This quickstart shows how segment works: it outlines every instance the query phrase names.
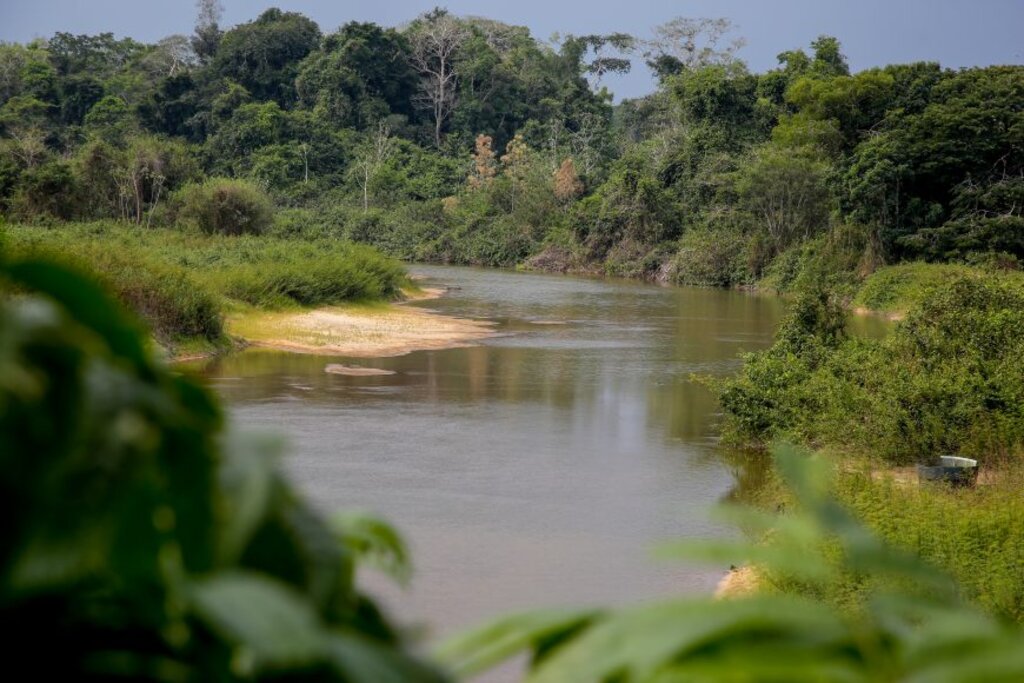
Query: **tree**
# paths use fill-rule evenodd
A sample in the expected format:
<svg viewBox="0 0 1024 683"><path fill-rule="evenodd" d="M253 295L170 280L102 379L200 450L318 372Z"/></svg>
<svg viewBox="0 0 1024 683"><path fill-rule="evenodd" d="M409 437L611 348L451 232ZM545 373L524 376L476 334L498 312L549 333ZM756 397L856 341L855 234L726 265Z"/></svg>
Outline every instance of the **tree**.
<svg viewBox="0 0 1024 683"><path fill-rule="evenodd" d="M846 76L850 74L845 55L842 54L839 40L833 36L821 35L810 44L815 54L810 68L815 74L826 77L835 76Z"/></svg>
<svg viewBox="0 0 1024 683"><path fill-rule="evenodd" d="M736 188L741 204L756 217L759 226L767 232L775 253L779 252L799 240L806 239L828 227L828 191L826 180L829 167L813 148L792 148L769 144L757 149L739 173Z"/></svg>
<svg viewBox="0 0 1024 683"><path fill-rule="evenodd" d="M728 63L734 59L735 53L745 45L744 38L734 38L726 45L718 47L721 40L736 29L731 21L725 18L698 18L679 17L654 28L654 38L640 42L648 65L661 81L684 70L691 70L714 64Z"/></svg>
<svg viewBox="0 0 1024 683"><path fill-rule="evenodd" d="M390 135L390 128L381 120L375 132L364 144L351 168L351 172L357 176L362 188L363 208L365 213L369 208L369 188L375 177L395 152L395 141Z"/></svg>
<svg viewBox="0 0 1024 683"><path fill-rule="evenodd" d="M300 102L337 126L356 128L360 130L372 129L378 121L393 114L410 117L415 113L411 103L418 85L419 76L409 63L409 46L405 36L392 29L384 29L375 24L351 22L324 39L321 49L309 55L302 64L295 83Z"/></svg>
<svg viewBox="0 0 1024 683"><path fill-rule="evenodd" d="M854 220L881 228L883 241L890 255L900 256L924 253L934 256L961 250L948 242L964 239L963 245L1017 241L1010 233L1000 237L1001 230L1015 230L1015 219L980 223L980 218L1015 217L1016 179L1024 176L1024 111L1019 104L1024 100L1024 66L1001 66L970 69L946 76L928 89L930 102L919 112L888 115L885 128L861 141L853 151L845 175L844 208ZM945 235L926 232L954 220ZM928 245L934 239L936 252Z"/></svg>
<svg viewBox="0 0 1024 683"><path fill-rule="evenodd" d="M604 75L608 73L626 74L631 70L631 62L628 58L614 55L628 54L632 52L636 45L636 39L628 34L619 32L610 34L593 34L581 36L568 35L561 45L563 55L570 57L572 61L583 65L584 73L594 76L594 86L599 85ZM594 57L588 62L587 56L592 52ZM608 54L609 49L613 55Z"/></svg>
<svg viewBox="0 0 1024 683"><path fill-rule="evenodd" d="M320 30L316 23L298 13L269 9L252 22L239 25L224 34L211 65L214 74L236 82L245 87L257 100L273 100L286 107L295 102L295 81L301 61L319 46Z"/></svg>
<svg viewBox="0 0 1024 683"><path fill-rule="evenodd" d="M522 136L517 134L507 145L505 153L500 159L504 175L509 179L510 189L510 211L515 211L516 205L516 196L520 186L524 181L530 154L529 146L525 142Z"/></svg>
<svg viewBox="0 0 1024 683"><path fill-rule="evenodd" d="M181 35L173 35L161 39L141 61L141 65L148 75L154 78L171 78L194 67L198 61L197 54L188 37Z"/></svg>
<svg viewBox="0 0 1024 683"><path fill-rule="evenodd" d="M60 77L86 73L92 77L101 80L109 77L146 52L146 46L129 38L118 40L109 32L93 36L57 32L47 43L47 50L51 61Z"/></svg>
<svg viewBox="0 0 1024 683"><path fill-rule="evenodd" d="M473 169L468 179L469 186L474 189L479 189L489 185L497 173L495 158L495 153L492 148L493 139L489 136L481 134L476 137L473 159Z"/></svg>
<svg viewBox="0 0 1024 683"><path fill-rule="evenodd" d="M136 125L135 118L122 99L112 96L106 96L94 105L85 117L84 123L87 130L109 142L116 145L122 144L126 137Z"/></svg>
<svg viewBox="0 0 1024 683"><path fill-rule="evenodd" d="M197 0L197 16L193 35L190 40L193 51L201 62L205 64L212 60L216 53L223 34L219 27L219 22L224 8L218 0Z"/></svg>
<svg viewBox="0 0 1024 683"><path fill-rule="evenodd" d="M411 43L410 62L421 76L420 91L413 101L421 108L427 111L433 123L433 134L435 146L440 149L444 125L454 110L458 83L457 58L459 50L470 34L464 24L444 10L437 10L421 16L410 28L408 34Z"/></svg>
<svg viewBox="0 0 1024 683"><path fill-rule="evenodd" d="M563 160L559 167L554 174L554 193L556 197L560 202L567 203L577 198L583 191L583 184L577 175L573 159L570 157Z"/></svg>
<svg viewBox="0 0 1024 683"><path fill-rule="evenodd" d="M46 142L47 132L46 128L49 105L30 96L21 95L9 99L0 109L0 125L5 135L10 139L9 150L20 161L24 168L33 169L45 156L47 152Z"/></svg>

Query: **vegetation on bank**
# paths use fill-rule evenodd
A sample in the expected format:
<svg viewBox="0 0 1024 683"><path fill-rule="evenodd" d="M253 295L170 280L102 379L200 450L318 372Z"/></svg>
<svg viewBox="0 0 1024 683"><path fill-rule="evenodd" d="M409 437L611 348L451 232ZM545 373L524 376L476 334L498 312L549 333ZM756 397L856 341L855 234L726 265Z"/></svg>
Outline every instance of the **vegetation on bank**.
<svg viewBox="0 0 1024 683"><path fill-rule="evenodd" d="M788 439L820 450L840 469L832 494L879 536L951 573L958 581L964 596L1002 618L1024 622L1024 533L1024 502L1019 495L1024 469L1024 323L1024 277L964 266L912 265L884 268L867 280L856 301L891 310L907 306L905 316L884 339L854 338L846 334L844 298L826 287L805 283L772 348L746 357L740 375L719 385L727 438L733 443L764 447L773 440ZM899 587L868 572L839 568L836 581L812 586L785 570L761 572L765 590L812 596L845 611L862 611L871 592ZM977 488L957 491L942 485L919 486L913 466L947 453L977 458L983 475ZM772 507L787 504L789 492L770 486L759 493L759 501ZM831 545L826 555L841 565L842 559Z"/></svg>
<svg viewBox="0 0 1024 683"><path fill-rule="evenodd" d="M1011 621L1022 619L1019 479L1024 451L1024 286L1017 270L1024 253L1024 66L948 70L927 62L851 72L834 37L779 54L779 67L756 75L737 59L727 20L675 19L646 40L622 34L566 36L556 45L541 44L525 28L434 10L398 30L354 21L329 34L301 14L270 9L252 21L222 31L215 1L203 0L194 36L171 36L155 44L63 33L25 45L0 45L0 214L19 223L0 234L4 259L47 256L94 272L170 346L187 339L222 343L224 313L237 307L281 308L393 296L404 280L399 266L353 240L402 258L607 273L710 286L758 286L797 294L793 311L770 350L747 357L741 375L720 387L731 440L762 447L782 437L823 451L845 465L831 490L802 475L815 457L782 458L784 516L743 518L767 544L717 549L715 559L757 562L781 594L725 606L690 600L610 612L543 613L509 619L454 644L446 654L456 667L472 670L519 649L533 650L533 680L653 680L722 674L786 679L1020 680L1020 632L961 604L962 596ZM221 439L219 414L211 398L188 380L167 374L145 351L139 329L89 284L59 267L3 266L22 296L0 301L0 480L10 523L0 548L0 615L16 638L10 650L62 675L237 679L297 674L352 680L435 680L438 675L409 656L395 630L352 585L350 556L367 543L352 536L340 547L262 458ZM861 473L863 462L903 466L943 453L975 456L995 477L976 491L914 490ZM615 105L599 83L603 73L626 70L638 54L657 72L657 92ZM845 306L906 314L882 340L853 339L846 333ZM836 505L842 500L898 551L879 541ZM957 576L958 589L915 554Z"/></svg>
<svg viewBox="0 0 1024 683"><path fill-rule="evenodd" d="M193 36L171 36L152 45L102 35L57 34L46 40L0 46L0 212L20 222L117 220L149 226L191 225L210 232L269 232L285 237L342 238L365 242L399 258L563 270L585 270L698 285L787 287L806 264L824 258L855 285L881 265L909 261L1015 264L1024 254L1024 111L1024 67L1017 65L951 70L926 61L851 72L836 38L821 36L806 49L787 49L775 69L753 74L738 57L732 27L727 20L677 18L656 29L653 36L565 35L553 44L540 43L524 28L435 9L396 29L352 21L329 33L301 14L271 8L252 21L221 28L217 2L203 0ZM600 79L642 59L656 72L659 86L648 96L615 104Z"/></svg>
<svg viewBox="0 0 1024 683"><path fill-rule="evenodd" d="M131 227L109 222L73 225L35 226L14 225L4 228L3 249L14 257L44 256L72 264L95 275L150 326L159 342L174 348L192 342L224 344L224 314L241 306L271 309L393 299L408 281L401 265L368 247L329 239L296 241L256 235L238 236L208 235L202 232Z"/></svg>
<svg viewBox="0 0 1024 683"><path fill-rule="evenodd" d="M934 456L955 453L978 459L987 467L1018 459L1024 451L1024 337L1024 278L968 275L950 278L933 288L884 339L850 338L845 331L845 312L827 289L812 289L800 295L775 344L766 351L747 356L740 374L722 386L721 401L727 417L726 427L734 440L763 443L779 438L876 457L893 464L919 463Z"/></svg>

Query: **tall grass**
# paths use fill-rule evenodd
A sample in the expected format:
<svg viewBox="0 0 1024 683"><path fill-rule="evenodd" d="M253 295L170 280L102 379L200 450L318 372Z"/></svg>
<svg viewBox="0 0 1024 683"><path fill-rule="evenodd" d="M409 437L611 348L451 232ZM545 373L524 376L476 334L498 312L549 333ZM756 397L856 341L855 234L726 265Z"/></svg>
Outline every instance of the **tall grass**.
<svg viewBox="0 0 1024 683"><path fill-rule="evenodd" d="M6 252L15 257L46 257L91 273L112 293L146 322L160 342L171 345L191 338L216 343L221 341L224 333L220 302L188 269L162 260L135 246L107 244L96 240L75 240L50 232L28 233L15 229L6 243Z"/></svg>
<svg viewBox="0 0 1024 683"><path fill-rule="evenodd" d="M963 597L993 614L1013 622L1024 623L1024 500L1020 493L1024 478L1024 468L1013 466L986 475L987 482L973 489L955 489L939 484L919 486L911 479L895 476L873 476L868 468L844 472L833 482L832 495L872 531L891 545L904 549L947 572L957 580ZM846 612L862 611L870 595L879 591L906 589L870 572L853 570L845 565L838 547L825 547L826 555L830 556L839 574L833 582L811 585L784 571L768 572L764 578L767 586L774 590L815 598ZM786 495L787 506L794 502Z"/></svg>
<svg viewBox="0 0 1024 683"><path fill-rule="evenodd" d="M331 239L304 241L256 236L232 237L156 229L131 228L108 222L45 227L16 225L7 227L7 249L17 254L44 253L94 272L116 296L148 322L159 340L169 342L191 338L219 341L223 336L222 312L232 301L262 308L329 305L356 300L394 299L407 281L402 265L371 248Z"/></svg>

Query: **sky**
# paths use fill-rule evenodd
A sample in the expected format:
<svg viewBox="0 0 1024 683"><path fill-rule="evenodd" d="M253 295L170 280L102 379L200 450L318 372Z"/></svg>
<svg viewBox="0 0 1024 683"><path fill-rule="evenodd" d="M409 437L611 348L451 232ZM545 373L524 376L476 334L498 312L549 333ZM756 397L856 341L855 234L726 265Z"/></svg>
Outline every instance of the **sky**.
<svg viewBox="0 0 1024 683"><path fill-rule="evenodd" d="M652 27L676 17L726 17L733 21L747 45L738 54L756 72L774 67L779 52L806 46L816 37L823 34L838 36L853 71L885 64L935 60L947 67L1024 63L1024 0L650 0L481 0L221 0L225 10L221 24L225 27L253 19L270 6L303 13L316 21L326 33L351 20L370 21L389 26L400 25L439 4L457 15L478 15L529 27L534 36L545 41L555 33L583 35L597 33L624 32L648 37ZM150 43L173 33L191 33L195 14L195 0L0 0L0 41L24 42L60 31L90 34L106 31ZM652 78L639 59L630 74L603 81L618 97L638 97L653 90Z"/></svg>

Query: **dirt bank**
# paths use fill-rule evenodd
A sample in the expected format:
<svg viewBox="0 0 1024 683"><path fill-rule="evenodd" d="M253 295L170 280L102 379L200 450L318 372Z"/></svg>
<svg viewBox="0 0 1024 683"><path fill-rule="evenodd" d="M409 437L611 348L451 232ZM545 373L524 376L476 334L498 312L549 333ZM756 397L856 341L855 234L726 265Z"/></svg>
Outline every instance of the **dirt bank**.
<svg viewBox="0 0 1024 683"><path fill-rule="evenodd" d="M496 335L492 322L458 318L415 307L398 304L354 304L299 311L250 311L230 315L227 320L227 330L230 335L242 338L251 346L314 354L359 357L384 357L397 356L420 350L436 350L469 346ZM419 300L441 296L444 290L425 289L409 295L408 300Z"/></svg>

